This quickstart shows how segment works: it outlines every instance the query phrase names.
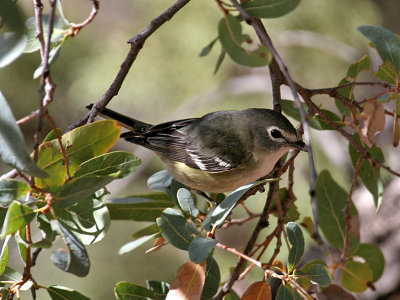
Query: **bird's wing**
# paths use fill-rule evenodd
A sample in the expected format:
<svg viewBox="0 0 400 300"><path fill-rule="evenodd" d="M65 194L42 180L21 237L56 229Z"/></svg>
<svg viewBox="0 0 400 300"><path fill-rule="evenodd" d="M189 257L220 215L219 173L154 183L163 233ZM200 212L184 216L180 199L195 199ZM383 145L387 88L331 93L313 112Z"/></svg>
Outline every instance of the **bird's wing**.
<svg viewBox="0 0 400 300"><path fill-rule="evenodd" d="M122 134L121 137L130 142L140 145L156 152L169 159L181 162L190 167L212 173L216 173L234 169L238 165L223 155L216 153L214 149L210 148L199 147L198 143L191 141L189 143L185 127L198 119L193 119L187 119L159 124L140 131L133 131Z"/></svg>

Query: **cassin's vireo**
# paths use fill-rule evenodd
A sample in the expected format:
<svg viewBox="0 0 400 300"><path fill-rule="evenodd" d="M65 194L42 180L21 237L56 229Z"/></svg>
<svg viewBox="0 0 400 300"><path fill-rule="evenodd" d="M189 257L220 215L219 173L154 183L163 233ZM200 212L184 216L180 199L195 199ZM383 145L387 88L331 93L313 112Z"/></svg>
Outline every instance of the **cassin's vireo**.
<svg viewBox="0 0 400 300"><path fill-rule="evenodd" d="M293 126L286 117L279 113L269 109L252 108L240 111L221 111L209 113L200 118L193 118L167 122L156 125L147 124L108 109L102 110L100 115L114 119L130 130L120 135L128 141L142 146L154 151L161 159L172 176L180 182L196 190L207 192L219 193L233 190L239 187L250 183L270 173L279 159L291 148L305 149L305 145Z"/></svg>

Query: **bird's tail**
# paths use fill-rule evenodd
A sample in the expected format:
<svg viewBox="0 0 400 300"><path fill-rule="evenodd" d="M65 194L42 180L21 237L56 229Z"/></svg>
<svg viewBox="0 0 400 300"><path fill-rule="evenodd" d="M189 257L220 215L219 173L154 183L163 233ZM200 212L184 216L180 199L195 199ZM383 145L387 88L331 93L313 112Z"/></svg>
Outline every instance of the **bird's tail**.
<svg viewBox="0 0 400 300"><path fill-rule="evenodd" d="M104 117L118 121L122 126L133 131L139 131L142 129L147 128L152 126L151 124L145 123L135 119L129 117L112 110L105 108L99 113L99 114ZM93 104L89 105L85 107L90 110L93 106Z"/></svg>

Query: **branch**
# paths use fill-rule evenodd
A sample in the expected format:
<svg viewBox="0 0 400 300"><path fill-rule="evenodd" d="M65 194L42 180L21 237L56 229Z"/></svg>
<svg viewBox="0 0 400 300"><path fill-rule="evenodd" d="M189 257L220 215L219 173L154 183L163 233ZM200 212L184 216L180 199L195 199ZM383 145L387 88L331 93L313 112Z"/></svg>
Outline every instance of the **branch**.
<svg viewBox="0 0 400 300"><path fill-rule="evenodd" d="M72 31L71 37L72 36L77 35L83 27L84 27L93 21L97 14L99 9L99 1L97 0L91 0L92 2L92 10L89 16L86 20L81 23L77 24L71 23L72 26L70 30Z"/></svg>
<svg viewBox="0 0 400 300"><path fill-rule="evenodd" d="M168 21L191 0L179 0L156 18L151 21L150 25L143 30L133 38L128 41L131 45L130 49L125 59L120 67L120 69L114 80L107 91L103 95L93 106L91 110L80 120L69 127L66 131L69 131L86 123L92 122L100 110L101 111L111 101L113 97L117 95L133 63L148 37L149 37L159 28Z"/></svg>

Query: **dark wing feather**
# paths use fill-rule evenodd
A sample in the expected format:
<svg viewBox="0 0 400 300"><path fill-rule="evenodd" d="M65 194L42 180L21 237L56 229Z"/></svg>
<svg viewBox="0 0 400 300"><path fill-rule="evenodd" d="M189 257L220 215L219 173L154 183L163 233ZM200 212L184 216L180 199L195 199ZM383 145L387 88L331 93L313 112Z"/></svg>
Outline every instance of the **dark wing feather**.
<svg viewBox="0 0 400 300"><path fill-rule="evenodd" d="M126 132L121 135L125 140L142 146L154 151L171 160L182 162L190 167L213 173L222 172L235 168L237 165L225 158L220 157L211 149L204 151L195 146L193 142L189 146L185 127L193 123L196 119L186 119L183 120L168 122L135 131Z"/></svg>

